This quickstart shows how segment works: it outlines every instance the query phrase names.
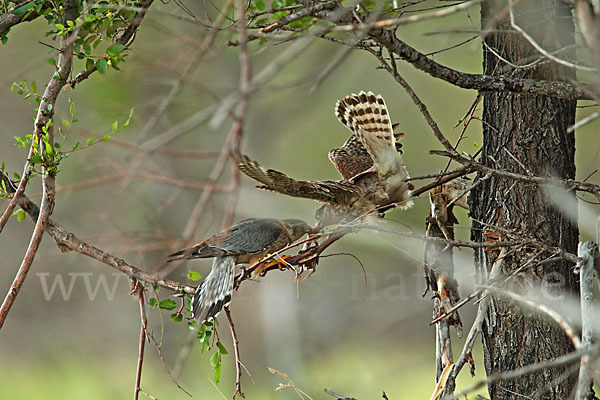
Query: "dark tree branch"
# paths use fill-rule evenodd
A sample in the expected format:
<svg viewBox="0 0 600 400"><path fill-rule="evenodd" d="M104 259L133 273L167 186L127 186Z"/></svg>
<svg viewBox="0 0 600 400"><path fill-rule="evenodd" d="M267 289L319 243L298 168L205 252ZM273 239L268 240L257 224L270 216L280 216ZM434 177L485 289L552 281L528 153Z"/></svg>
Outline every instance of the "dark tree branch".
<svg viewBox="0 0 600 400"><path fill-rule="evenodd" d="M482 91L507 91L517 93L523 93L540 94L558 98L574 99L592 99L591 94L596 92L593 86L587 86L558 81L550 81L466 73L441 65L399 39L395 34L395 30L383 28L390 26L394 27L406 23L415 22L426 19L418 15L412 18L404 18L372 21L368 23L344 25L351 21L346 18L331 18L341 13L345 13L350 9L342 7L338 7L331 10L316 12L306 7L307 15L327 20L340 21L338 26L319 28L303 31L303 35L295 34L287 37L267 35L273 30L284 28L286 22L291 22L284 19L262 28L257 32L250 35L249 40L260 38L276 38L284 41L296 39L305 36L313 36L331 39L324 34L332 31L355 32L366 32L370 38L416 68L434 77L443 80L460 88ZM232 41L229 45L239 45L238 41ZM366 49L366 45L356 47ZM303 12L299 11L294 14Z"/></svg>
<svg viewBox="0 0 600 400"><path fill-rule="evenodd" d="M370 31L370 37L403 60L411 64L416 68L436 78L441 79L456 86L466 89L472 89L480 91L507 91L517 93L528 93L545 95L553 97L569 99L592 99L589 93L593 93L592 89L587 89L565 82L528 79L465 73L450 68L437 63L399 39L392 30L375 29Z"/></svg>
<svg viewBox="0 0 600 400"><path fill-rule="evenodd" d="M541 185L564 185L566 189L587 192L594 195L600 199L600 185L577 181L573 179L569 179L550 177L543 177L531 175L525 175L503 170L492 168L476 162L472 159L466 158L460 155L452 154L448 152L435 150L430 150L430 154L445 156L450 158L466 166L470 166L472 170L481 172L495 176L522 182Z"/></svg>

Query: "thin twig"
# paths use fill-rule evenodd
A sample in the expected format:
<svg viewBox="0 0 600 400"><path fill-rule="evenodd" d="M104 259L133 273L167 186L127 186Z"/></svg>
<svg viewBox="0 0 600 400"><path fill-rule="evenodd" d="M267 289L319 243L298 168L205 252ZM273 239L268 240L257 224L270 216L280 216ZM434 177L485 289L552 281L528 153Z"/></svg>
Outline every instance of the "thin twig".
<svg viewBox="0 0 600 400"><path fill-rule="evenodd" d="M140 383L141 385L141 378L144 354L145 345L146 339L146 335L147 319L145 309L144 291L143 284L136 281L132 284L134 285L135 294L138 296L140 309L141 326L139 342L139 349L135 383L134 394L134 400L138 400L139 394L141 390Z"/></svg>
<svg viewBox="0 0 600 400"><path fill-rule="evenodd" d="M456 155L456 151L440 130L437 124L428 111L427 106L423 103L409 84L399 73L397 69L394 57L392 52L389 52L391 60L389 65L385 60L381 54L372 49L368 48L366 49L379 59L383 66L405 90L419 110L432 130L434 135L447 151Z"/></svg>
<svg viewBox="0 0 600 400"><path fill-rule="evenodd" d="M555 62L568 67L577 69L578 70L589 71L593 72L598 70L595 68L588 67L575 64L555 56L546 50L540 45L522 28L516 24L513 11L513 0L508 0L508 8L510 19L511 26L525 38L536 50L549 59Z"/></svg>
<svg viewBox="0 0 600 400"><path fill-rule="evenodd" d="M501 177L528 183L542 185L562 185L568 190L574 190L587 192L594 195L600 199L600 185L584 182L577 181L572 179L565 179L553 177L543 177L531 175L526 175L493 168L486 166L475 161L471 158L466 158L460 155L452 154L450 152L435 150L429 150L430 154L439 155L451 158L456 161L466 166L471 166L472 169L483 173L489 173L497 177Z"/></svg>
<svg viewBox="0 0 600 400"><path fill-rule="evenodd" d="M538 303L530 299L513 292L505 290L493 286L485 285L481 287L500 296L522 303L547 315L555 321L559 325L570 340L576 349L581 349L581 340L572 325L561 315L558 312L544 304Z"/></svg>
<svg viewBox="0 0 600 400"><path fill-rule="evenodd" d="M233 320L228 306L225 306L224 308L229 324L234 348L234 352L236 367L236 385L235 383L236 390L233 395L233 400L238 394L243 398L245 398L241 385L241 370L242 364L240 359L239 350L239 342L237 337Z"/></svg>
<svg viewBox="0 0 600 400"><path fill-rule="evenodd" d="M485 386L501 381L507 381L517 379L523 376L540 371L562 366L575 362L583 356L583 355L597 353L599 349L598 345L594 345L593 348L587 349L580 349L553 359L527 365L511 371L503 372L496 372L489 375L472 386L458 393L455 393L453 397L448 397L444 400L458 399L462 398L466 395Z"/></svg>

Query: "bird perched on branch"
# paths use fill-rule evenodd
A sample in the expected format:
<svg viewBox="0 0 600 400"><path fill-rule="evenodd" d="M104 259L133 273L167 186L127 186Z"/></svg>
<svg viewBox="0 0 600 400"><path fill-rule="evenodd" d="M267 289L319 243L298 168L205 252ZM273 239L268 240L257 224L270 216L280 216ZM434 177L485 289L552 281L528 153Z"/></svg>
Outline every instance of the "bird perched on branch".
<svg viewBox="0 0 600 400"><path fill-rule="evenodd" d="M266 169L256 162L245 156L241 156L240 171L263 184L257 188L285 194L294 197L309 198L326 204L316 211L321 227L374 213L382 213L395 206L407 208L412 205L410 193L411 185L406 181L409 177L403 162L400 146L397 142L384 99L370 92L361 92L346 97L336 103L335 113L338 119L354 133L341 148L334 149L329 152L329 158L342 176L343 180L299 181L291 178L281 172L271 169Z"/></svg>
<svg viewBox="0 0 600 400"><path fill-rule="evenodd" d="M198 288L192 300L192 313L194 318L200 321L216 316L220 310L230 302L234 282L235 264L248 264L252 265L266 256L284 248L306 234L314 231L305 221L293 219L251 218L238 222L198 244L169 255L168 261L215 257L211 271ZM265 268L257 268L254 274L259 275Z"/></svg>

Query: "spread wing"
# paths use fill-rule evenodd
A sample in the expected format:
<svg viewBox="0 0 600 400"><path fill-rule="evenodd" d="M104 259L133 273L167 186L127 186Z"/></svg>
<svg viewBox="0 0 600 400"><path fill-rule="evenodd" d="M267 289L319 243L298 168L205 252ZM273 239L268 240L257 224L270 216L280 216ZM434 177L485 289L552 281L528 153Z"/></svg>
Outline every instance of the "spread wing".
<svg viewBox="0 0 600 400"><path fill-rule="evenodd" d="M396 143L396 139L385 102L383 98L370 92L366 93L362 91L357 95L353 94L344 98L336 103L336 117L358 137L365 150L369 155L376 170L381 177L397 170L402 167L402 158ZM401 137L402 133L397 135Z"/></svg>
<svg viewBox="0 0 600 400"><path fill-rule="evenodd" d="M272 191L294 197L307 198L326 203L334 203L339 202L341 197L356 194L360 190L350 183L342 181L299 181L291 178L281 172L271 169L266 169L257 162L243 155L240 162L239 167L242 172L248 176L263 184L257 187L264 190Z"/></svg>

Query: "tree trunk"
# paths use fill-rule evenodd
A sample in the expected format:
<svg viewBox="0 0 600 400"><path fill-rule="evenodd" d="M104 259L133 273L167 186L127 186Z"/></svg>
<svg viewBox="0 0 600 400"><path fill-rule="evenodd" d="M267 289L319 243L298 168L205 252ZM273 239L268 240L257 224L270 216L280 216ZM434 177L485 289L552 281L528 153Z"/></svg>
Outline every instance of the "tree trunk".
<svg viewBox="0 0 600 400"><path fill-rule="evenodd" d="M494 92L485 94L483 110L483 138L481 162L490 167L526 174L575 178L574 135L567 133L567 127L574 123L576 102L544 96ZM471 236L474 241L503 240L503 229L515 232L576 253L579 229L555 208L541 187L493 177L476 186L470 197L472 224ZM551 359L573 350L571 342L556 323L518 304L496 297L492 301L482 329L486 374L515 370L529 364ZM574 44L572 16L569 6L561 0L526 0L514 5L515 22L549 52ZM532 373L513 381L500 381L488 387L491 399L539 398L550 399L566 399L571 397L577 377L571 366ZM485 36L485 43L504 58L516 65L526 64L542 56L519 33L507 31L512 29L506 2L482 2L481 13L483 31L492 27L498 30ZM510 290L531 293L530 289L544 283L553 290L549 297L565 299L577 290L576 279L568 262L560 261L534 268L520 275ZM532 69L515 68L505 63L484 46L484 74L540 79L569 81L575 79L574 71L553 62L547 62ZM508 274L531 259L536 251L529 248L521 248L513 253L509 252L503 263L503 273ZM478 276L486 276L500 251L480 249L474 256ZM568 57L567 53L561 52L559 57ZM544 253L540 259L550 256Z"/></svg>

